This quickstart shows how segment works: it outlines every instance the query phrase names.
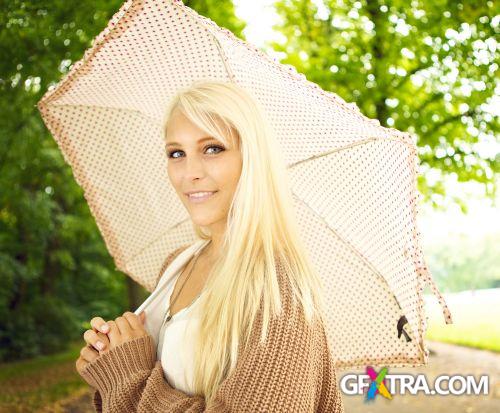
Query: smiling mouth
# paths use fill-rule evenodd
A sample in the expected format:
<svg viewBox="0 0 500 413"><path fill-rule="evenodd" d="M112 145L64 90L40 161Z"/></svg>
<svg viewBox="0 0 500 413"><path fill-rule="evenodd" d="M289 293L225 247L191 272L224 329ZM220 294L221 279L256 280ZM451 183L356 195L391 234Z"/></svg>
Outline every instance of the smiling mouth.
<svg viewBox="0 0 500 413"><path fill-rule="evenodd" d="M213 197L214 194L218 192L219 191L212 191L210 192L200 192L192 194L188 194L186 195L189 200L194 203L199 203L209 199Z"/></svg>

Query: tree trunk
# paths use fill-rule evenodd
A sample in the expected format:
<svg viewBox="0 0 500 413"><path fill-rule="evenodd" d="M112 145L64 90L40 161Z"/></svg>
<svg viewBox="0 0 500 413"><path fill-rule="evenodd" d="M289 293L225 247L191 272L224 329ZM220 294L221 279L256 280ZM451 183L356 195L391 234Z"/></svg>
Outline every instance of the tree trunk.
<svg viewBox="0 0 500 413"><path fill-rule="evenodd" d="M129 307L133 312L142 303L143 299L142 295L141 286L128 276L126 276L126 280L128 296L128 301Z"/></svg>

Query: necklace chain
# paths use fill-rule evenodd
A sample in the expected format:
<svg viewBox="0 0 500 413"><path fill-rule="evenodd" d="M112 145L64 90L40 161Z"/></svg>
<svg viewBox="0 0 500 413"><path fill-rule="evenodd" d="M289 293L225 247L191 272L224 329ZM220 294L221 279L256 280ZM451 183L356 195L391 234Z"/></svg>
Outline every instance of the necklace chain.
<svg viewBox="0 0 500 413"><path fill-rule="evenodd" d="M191 274L194 268L194 266L198 258L201 254L202 249L195 254L193 261L192 259L192 264L190 270L183 283L181 287L176 295L174 299L169 305L167 312L167 317L164 322L168 322L174 316L170 314L170 310L175 303L183 288Z"/></svg>

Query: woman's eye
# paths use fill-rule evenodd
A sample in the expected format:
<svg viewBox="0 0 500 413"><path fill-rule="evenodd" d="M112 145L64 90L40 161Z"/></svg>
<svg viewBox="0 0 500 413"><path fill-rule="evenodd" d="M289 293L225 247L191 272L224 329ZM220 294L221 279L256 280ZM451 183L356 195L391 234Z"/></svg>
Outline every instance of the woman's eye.
<svg viewBox="0 0 500 413"><path fill-rule="evenodd" d="M209 154L210 155L214 155L219 153L220 152L224 151L224 147L217 145L208 145L202 150L205 152ZM175 150L173 151L168 152L168 157L171 158L176 159L181 157L179 156L174 156L175 153L180 152L182 153L184 151ZM217 150L214 152L210 152L207 150L212 148L214 148Z"/></svg>
<svg viewBox="0 0 500 413"><path fill-rule="evenodd" d="M220 146L216 145L210 145L204 148L206 149L215 148L221 151L213 152L215 153L219 153L219 152L224 150L224 148Z"/></svg>
<svg viewBox="0 0 500 413"><path fill-rule="evenodd" d="M225 148L221 146L217 145L206 145L203 151L209 154L216 154L222 151L224 151ZM168 153L168 157L171 158L175 159L181 157L179 156L174 156L174 154L179 152L181 153L184 151L177 150L173 150L169 152ZM211 149L213 148L217 150L215 152L211 152L207 150Z"/></svg>
<svg viewBox="0 0 500 413"><path fill-rule="evenodd" d="M182 152L180 151L174 150L176 151L172 151L168 153L168 157L171 158L175 158L173 159L178 158L172 155L178 152Z"/></svg>

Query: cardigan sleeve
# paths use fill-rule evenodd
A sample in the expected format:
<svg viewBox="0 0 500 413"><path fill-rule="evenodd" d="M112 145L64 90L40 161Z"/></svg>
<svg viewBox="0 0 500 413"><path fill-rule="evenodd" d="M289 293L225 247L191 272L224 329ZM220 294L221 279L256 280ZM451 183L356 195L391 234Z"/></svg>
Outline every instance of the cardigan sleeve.
<svg viewBox="0 0 500 413"><path fill-rule="evenodd" d="M153 338L149 335L128 341L103 354L88 365L82 373L95 386L94 403L97 412L111 413L126 412L162 412L166 413L197 412L221 413L226 412L251 413L260 412L283 413L327 411L334 413L343 412L343 404L336 384L335 369L327 364L329 351L321 324L317 321L309 324L296 312L282 315L271 321L268 338L264 345L258 344L259 334L253 334L249 344L238 358L235 368L222 383L216 393L215 402L208 410L203 396L190 396L172 387L165 379L160 361L155 359L156 355Z"/></svg>

